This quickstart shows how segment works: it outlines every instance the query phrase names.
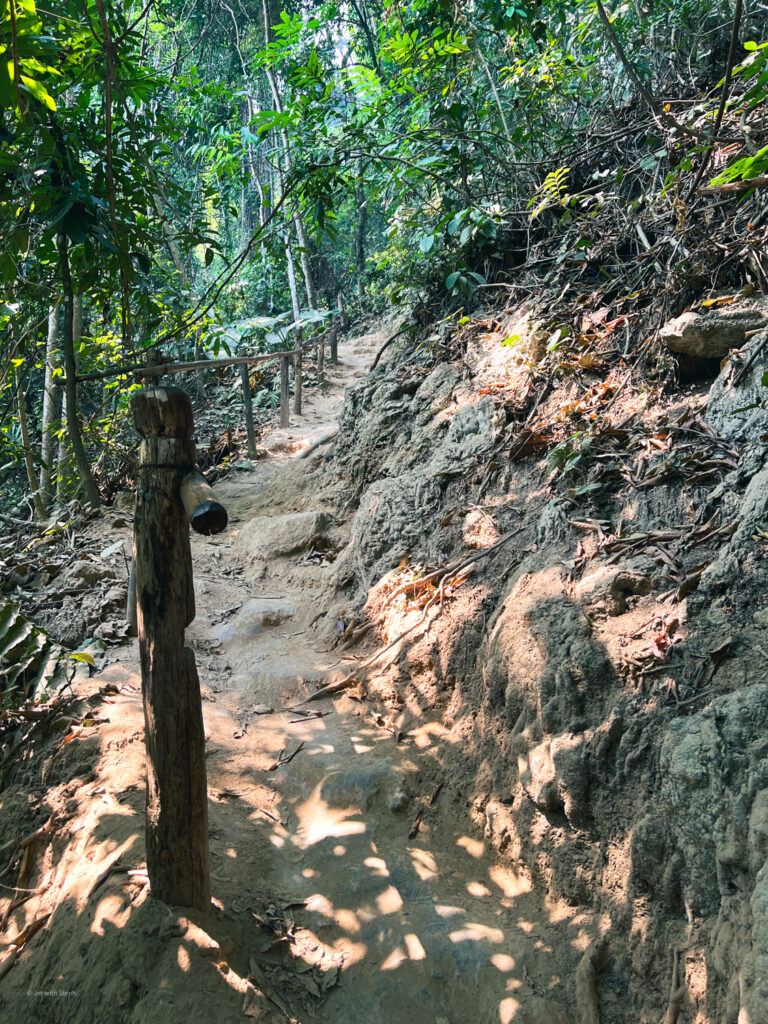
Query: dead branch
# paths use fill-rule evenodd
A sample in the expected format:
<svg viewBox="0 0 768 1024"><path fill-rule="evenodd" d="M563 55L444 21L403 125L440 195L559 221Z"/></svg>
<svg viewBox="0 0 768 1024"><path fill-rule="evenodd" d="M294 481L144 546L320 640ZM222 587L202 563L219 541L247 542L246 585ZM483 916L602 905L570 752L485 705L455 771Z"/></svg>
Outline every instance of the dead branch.
<svg viewBox="0 0 768 1024"><path fill-rule="evenodd" d="M440 595L436 592L428 601L424 607L421 617L414 623L402 632L386 646L377 651L341 680L328 684L287 710L293 711L305 704L325 696L333 694L342 690L348 686L359 681L358 676L360 672L365 670L386 653L398 644L407 636L424 623L431 608L436 604Z"/></svg>
<svg viewBox="0 0 768 1024"><path fill-rule="evenodd" d="M338 434L338 427L326 435L315 442L297 456L297 460L306 459L318 449L334 440Z"/></svg>
<svg viewBox="0 0 768 1024"><path fill-rule="evenodd" d="M488 548L469 558L457 561L434 571L421 579L410 581L396 589L387 599L384 604L383 609L387 608L397 597L411 589L419 590L435 580L442 580L450 575L454 575L475 562L491 554L521 532L522 526Z"/></svg>
<svg viewBox="0 0 768 1024"><path fill-rule="evenodd" d="M768 175L761 175L750 179L740 180L713 186L702 187L697 190L700 195L714 195L722 193L730 193L746 191L752 188L768 186Z"/></svg>

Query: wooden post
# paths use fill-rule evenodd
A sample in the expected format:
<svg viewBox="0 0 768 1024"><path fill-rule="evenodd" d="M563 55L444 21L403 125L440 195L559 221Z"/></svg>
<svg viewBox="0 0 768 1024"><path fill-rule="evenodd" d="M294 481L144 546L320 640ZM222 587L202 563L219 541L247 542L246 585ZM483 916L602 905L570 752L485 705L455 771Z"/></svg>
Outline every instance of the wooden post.
<svg viewBox="0 0 768 1024"><path fill-rule="evenodd" d="M289 362L287 356L282 356L280 362L280 428L287 428L290 424L290 406L289 383Z"/></svg>
<svg viewBox="0 0 768 1024"><path fill-rule="evenodd" d="M334 322L331 328L329 340L330 354L330 360L332 364L337 365L338 363L338 338L340 327L339 323Z"/></svg>
<svg viewBox="0 0 768 1024"><path fill-rule="evenodd" d="M147 803L146 836L147 868L153 896L167 903L208 909L211 897L207 816L207 789L202 709L199 681L192 651L184 646L184 630L195 614L188 518L180 494L180 484L195 462L192 409L187 395L175 388L154 387L134 392L131 402L135 426L142 439L135 520L135 548L138 620L147 747Z"/></svg>
<svg viewBox="0 0 768 1024"><path fill-rule="evenodd" d="M128 589L126 608L126 621L129 627L128 631L128 635L132 637L138 637L137 601L136 592L136 565L135 556L132 554L130 561Z"/></svg>
<svg viewBox="0 0 768 1024"><path fill-rule="evenodd" d="M318 381L321 385L324 380L325 347L326 331L322 331L318 337L317 344L317 369Z"/></svg>
<svg viewBox="0 0 768 1024"><path fill-rule="evenodd" d="M246 364L241 364L240 371L242 384L246 426L248 445L248 453L251 458L255 458L256 450L253 419L252 398L248 367Z"/></svg>

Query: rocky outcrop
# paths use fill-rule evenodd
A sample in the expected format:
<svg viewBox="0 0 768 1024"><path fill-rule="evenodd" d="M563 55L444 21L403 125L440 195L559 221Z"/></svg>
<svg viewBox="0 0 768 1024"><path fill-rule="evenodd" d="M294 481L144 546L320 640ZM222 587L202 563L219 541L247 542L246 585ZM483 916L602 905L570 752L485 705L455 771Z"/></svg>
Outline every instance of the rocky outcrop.
<svg viewBox="0 0 768 1024"><path fill-rule="evenodd" d="M707 422L719 436L732 441L757 441L768 434L768 410L765 406L768 399L768 388L762 384L762 378L766 370L766 360L757 357L741 378L740 367L744 364L731 361L720 374L711 389L706 416ZM742 355L745 361L749 361L766 342L766 333L761 333L752 339Z"/></svg>
<svg viewBox="0 0 768 1024"><path fill-rule="evenodd" d="M747 335L751 332L764 330L768 325L768 301L761 296L747 299L741 299L731 304L700 308L696 311L689 311L668 322L661 330L661 339L670 351L700 358L723 358L732 349L741 347L745 342Z"/></svg>
<svg viewBox="0 0 768 1024"><path fill-rule="evenodd" d="M295 608L283 599L251 599L244 604L235 617L233 621L222 627L217 637L221 643L227 643L231 641L246 640L258 635L265 628L279 625L292 618L295 614Z"/></svg>
<svg viewBox="0 0 768 1024"><path fill-rule="evenodd" d="M307 549L320 539L331 523L331 518L326 512L311 511L288 514L274 517L256 517L250 520L243 526L237 541L237 545L240 551L248 555L265 558L288 556Z"/></svg>
<svg viewBox="0 0 768 1024"><path fill-rule="evenodd" d="M574 906L588 906L611 922L605 970L634 1001L608 1020L642 1022L661 1018L674 948L695 949L707 973L700 991L689 990L687 1009L704 1021L768 1020L768 998L761 981L768 970L768 785L768 693L751 652L768 643L768 563L757 543L768 528L768 415L759 406L764 394L761 365L736 386L732 368L712 388L706 420L724 440L722 481L712 488L687 486L672 473L661 484L612 493L590 522L547 486L545 465L534 457L505 469L505 406L485 384L482 352L459 362L433 365L422 349L351 392L328 466L336 478L351 481L349 542L334 566L338 586L362 604L368 591L401 566L433 566L483 548L520 527L520 537L476 567L472 598L439 619L424 638L406 646L381 685L387 700L445 709L446 763L454 784L469 797L478 829L538 884ZM768 302L754 300L684 315L664 330L670 349L710 359L744 344L746 332L768 327ZM713 519L713 541L692 548L686 567L700 584L680 594L673 539ZM625 550L586 545L597 523L636 539ZM709 656L729 642L725 668ZM762 341L758 334L740 356L745 360ZM642 540L667 530L672 540ZM662 610L675 627L666 634Z"/></svg>
<svg viewBox="0 0 768 1024"><path fill-rule="evenodd" d="M719 698L698 714L671 722L661 749L662 804L658 812L672 841L665 853L667 859L678 851L681 856L680 876L684 904L695 917L716 917L710 947L711 961L725 993L718 1020L768 1021L768 991L765 986L768 966L768 711L768 686L756 685Z"/></svg>

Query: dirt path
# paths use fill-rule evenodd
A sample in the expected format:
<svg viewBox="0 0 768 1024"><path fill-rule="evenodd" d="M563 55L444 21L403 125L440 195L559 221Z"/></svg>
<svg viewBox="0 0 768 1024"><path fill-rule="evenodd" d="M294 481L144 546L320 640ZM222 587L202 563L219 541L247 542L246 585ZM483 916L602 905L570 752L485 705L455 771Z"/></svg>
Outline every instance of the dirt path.
<svg viewBox="0 0 768 1024"><path fill-rule="evenodd" d="M90 682L119 689L99 737L100 757L88 789L76 795L81 836L54 867L48 897L57 925L38 958L8 991L8 1006L16 989L68 985L79 994L63 1016L39 1014L39 1020L210 1021L316 1019L347 1024L459 1024L477 1022L560 1024L574 1018L563 1012L565 985L554 951L568 942L576 959L591 940L590 922L571 906L546 906L469 825L468 809L441 789L451 768L439 719L384 720L369 704L344 696L310 705L312 719L287 710L339 666L338 653L326 651L311 627L324 607L322 556L254 554L265 515L273 519L299 508L294 464L283 507L264 507L263 490L286 472L296 453L330 431L340 411L345 387L362 375L385 336L379 332L340 349L343 365L332 373L322 395L307 393L305 414L292 429L272 432L264 441L270 456L248 473L238 472L215 488L231 517L226 534L192 541L198 614L187 635L195 649L204 697L215 913L209 920L179 917L149 900L140 878L129 885L117 873L101 876L110 863L138 867L143 851L143 727L136 643ZM126 1008L125 1017L100 1015L87 1002ZM74 947L81 952L77 970L68 960ZM110 983L89 981L102 975L108 963Z"/></svg>

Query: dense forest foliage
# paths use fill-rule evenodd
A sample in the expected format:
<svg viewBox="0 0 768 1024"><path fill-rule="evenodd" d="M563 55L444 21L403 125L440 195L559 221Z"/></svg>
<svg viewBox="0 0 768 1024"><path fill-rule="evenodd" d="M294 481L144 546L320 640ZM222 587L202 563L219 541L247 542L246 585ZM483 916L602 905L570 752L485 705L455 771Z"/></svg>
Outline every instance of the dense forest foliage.
<svg viewBox="0 0 768 1024"><path fill-rule="evenodd" d="M143 348L158 344L168 359L189 359L298 346L340 316L400 309L403 324L418 327L419 317L462 316L497 287L512 287L522 270L570 267L585 281L619 281L619 294L650 297L650 281L621 277L622 258L670 239L662 260L655 254L645 267L670 279L682 300L712 270L690 255L688 231L711 235L728 185L740 200L768 169L764 104L768 81L765 7L755 4L674 0L622 3L515 0L283 3L272 0L59 0L4 0L0 16L0 476L6 517L44 519L71 500L104 501L121 466L114 449L134 382L129 374L77 383L140 361ZM266 407L276 402L275 384L266 379L255 400ZM765 275L755 248L755 279Z"/></svg>

